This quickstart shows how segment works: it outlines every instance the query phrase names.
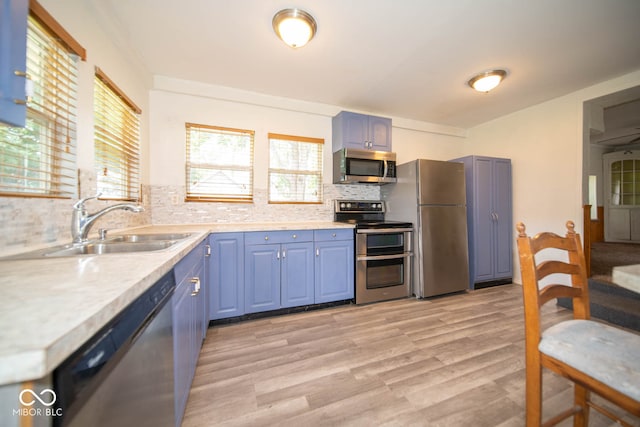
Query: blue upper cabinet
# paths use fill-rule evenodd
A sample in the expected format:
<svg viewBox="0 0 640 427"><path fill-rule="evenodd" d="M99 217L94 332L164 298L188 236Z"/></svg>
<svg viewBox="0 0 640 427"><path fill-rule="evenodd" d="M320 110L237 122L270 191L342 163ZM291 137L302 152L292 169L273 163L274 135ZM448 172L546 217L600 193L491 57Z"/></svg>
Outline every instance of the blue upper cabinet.
<svg viewBox="0 0 640 427"><path fill-rule="evenodd" d="M346 111L342 111L332 119L332 136L333 152L337 151L343 148L362 149L380 151L392 151L392 123L391 119L382 117L365 115Z"/></svg>
<svg viewBox="0 0 640 427"><path fill-rule="evenodd" d="M26 65L26 43L28 0L0 0L1 4L0 9L0 122L15 126L24 127L26 118L25 89Z"/></svg>

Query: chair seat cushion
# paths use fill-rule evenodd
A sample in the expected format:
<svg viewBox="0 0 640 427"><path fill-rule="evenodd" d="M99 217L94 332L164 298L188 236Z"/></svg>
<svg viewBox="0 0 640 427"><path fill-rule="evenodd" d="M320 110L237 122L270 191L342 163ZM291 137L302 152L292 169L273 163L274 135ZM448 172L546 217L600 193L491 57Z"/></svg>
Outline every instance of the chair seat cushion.
<svg viewBox="0 0 640 427"><path fill-rule="evenodd" d="M590 320L568 320L552 326L543 332L539 345L539 349L542 353L568 364L616 390L640 402L640 335L628 331Z"/></svg>

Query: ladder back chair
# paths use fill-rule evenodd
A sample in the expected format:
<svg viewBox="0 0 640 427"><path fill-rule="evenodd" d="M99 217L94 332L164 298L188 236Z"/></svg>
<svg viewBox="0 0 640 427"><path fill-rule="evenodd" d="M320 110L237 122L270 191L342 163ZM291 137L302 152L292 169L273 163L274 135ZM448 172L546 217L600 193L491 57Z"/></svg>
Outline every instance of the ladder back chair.
<svg viewBox="0 0 640 427"><path fill-rule="evenodd" d="M579 236L572 221L568 221L566 237L549 232L542 232L531 238L526 235L524 223L519 222L516 227L518 234L517 241L522 279L525 320L526 382L526 427L554 425L573 415L574 426L588 426L589 408L594 409L624 425L630 425L611 410L591 401L591 391L636 417L640 417L640 335L601 322L590 320L588 281L585 259ZM542 366L574 382L574 403L572 407L542 423ZM550 300L567 296L573 300L573 319L561 322L542 330L541 307ZM560 275L567 278L559 281Z"/></svg>

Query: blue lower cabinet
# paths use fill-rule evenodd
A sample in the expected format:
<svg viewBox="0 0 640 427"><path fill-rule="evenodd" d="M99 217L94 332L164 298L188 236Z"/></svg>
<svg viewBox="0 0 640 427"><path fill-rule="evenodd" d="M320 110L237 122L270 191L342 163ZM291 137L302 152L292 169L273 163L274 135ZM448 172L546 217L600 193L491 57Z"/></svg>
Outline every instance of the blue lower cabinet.
<svg viewBox="0 0 640 427"><path fill-rule="evenodd" d="M315 241L315 303L322 303L350 299L354 298L354 246L353 239L349 240L319 241Z"/></svg>
<svg viewBox="0 0 640 427"><path fill-rule="evenodd" d="M304 242L302 243L296 243L286 244L282 246L281 270L281 307L293 307L314 304L314 269L313 242Z"/></svg>
<svg viewBox="0 0 640 427"><path fill-rule="evenodd" d="M209 319L213 320L239 316L245 314L244 279L244 255L245 251L244 240L244 233L212 233L209 238L210 254L208 260L208 285Z"/></svg>
<svg viewBox="0 0 640 427"><path fill-rule="evenodd" d="M245 312L250 313L273 310L280 308L280 274L281 266L280 262L281 252L281 247L278 243L268 245L250 245L245 247Z"/></svg>
<svg viewBox="0 0 640 427"><path fill-rule="evenodd" d="M194 306L190 287L188 283L184 282L177 286L173 299L173 325L174 347L174 373L175 407L176 427L180 426L183 417L190 388L195 372L192 362L193 345L192 341L195 334L194 322L192 320L192 311Z"/></svg>
<svg viewBox="0 0 640 427"><path fill-rule="evenodd" d="M213 233L209 239L211 253L208 263L209 316L211 320L240 316L246 314L351 299L354 295L354 229L321 229L316 230L268 231L237 233Z"/></svg>
<svg viewBox="0 0 640 427"><path fill-rule="evenodd" d="M174 371L175 415L175 423L177 427L181 425L190 389L194 376L198 358L206 328L205 309L205 297L206 284L204 272L205 248L204 242L195 248L179 262L174 268L176 287L172 301L173 317Z"/></svg>

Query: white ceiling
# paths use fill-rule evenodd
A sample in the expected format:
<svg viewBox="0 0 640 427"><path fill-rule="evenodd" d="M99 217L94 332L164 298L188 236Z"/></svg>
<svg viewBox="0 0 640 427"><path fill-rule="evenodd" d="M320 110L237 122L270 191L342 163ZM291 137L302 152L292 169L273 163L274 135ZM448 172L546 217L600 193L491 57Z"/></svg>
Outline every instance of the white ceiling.
<svg viewBox="0 0 640 427"><path fill-rule="evenodd" d="M151 73L278 96L334 105L348 109L467 128L509 113L636 70L640 69L640 0L235 0L104 0L122 35L139 54ZM297 7L312 13L318 24L317 36L306 46L297 50L289 48L275 36L270 21L278 9ZM505 68L509 74L501 86L489 94L476 93L465 84L474 73L493 68Z"/></svg>

